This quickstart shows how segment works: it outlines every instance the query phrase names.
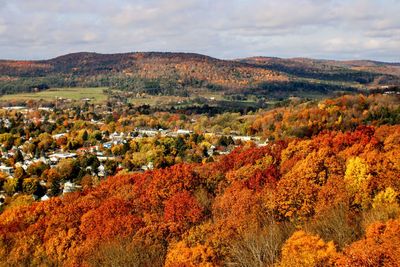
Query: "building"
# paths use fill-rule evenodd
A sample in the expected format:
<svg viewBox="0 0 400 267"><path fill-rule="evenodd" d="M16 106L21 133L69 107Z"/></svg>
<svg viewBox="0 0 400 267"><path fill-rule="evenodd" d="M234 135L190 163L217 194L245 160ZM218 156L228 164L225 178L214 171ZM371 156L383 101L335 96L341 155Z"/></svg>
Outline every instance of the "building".
<svg viewBox="0 0 400 267"><path fill-rule="evenodd" d="M74 158L78 155L75 153L55 153L50 155L49 154L50 161L54 163L60 161L61 159Z"/></svg>
<svg viewBox="0 0 400 267"><path fill-rule="evenodd" d="M68 181L64 183L63 190L63 194L68 193L70 193L76 191L76 187L75 183L73 183L69 181Z"/></svg>
<svg viewBox="0 0 400 267"><path fill-rule="evenodd" d="M104 177L106 176L105 169L104 165L100 165L98 168L98 176L100 177Z"/></svg>
<svg viewBox="0 0 400 267"><path fill-rule="evenodd" d="M12 176L14 172L14 168L12 167L4 166L0 166L0 172L2 172L7 175L11 177Z"/></svg>
<svg viewBox="0 0 400 267"><path fill-rule="evenodd" d="M232 139L235 141L239 140L243 142L247 142L252 140L252 137L250 136L232 136Z"/></svg>
<svg viewBox="0 0 400 267"><path fill-rule="evenodd" d="M42 201L46 201L50 199L50 198L47 194L43 196L39 199Z"/></svg>
<svg viewBox="0 0 400 267"><path fill-rule="evenodd" d="M150 130L142 129L137 129L136 131L141 135L145 135L150 137L155 136L160 133L158 132L160 131L153 129L148 129Z"/></svg>
<svg viewBox="0 0 400 267"><path fill-rule="evenodd" d="M77 152L79 154L90 153L94 153L98 151L99 149L99 147L97 146L91 146L89 147L83 147L78 149Z"/></svg>
<svg viewBox="0 0 400 267"><path fill-rule="evenodd" d="M154 168L153 162L150 162L146 165L144 165L140 168L145 171L149 170L153 170Z"/></svg>
<svg viewBox="0 0 400 267"><path fill-rule="evenodd" d="M56 140L62 137L66 136L66 133L59 133L61 134L56 134L52 136L54 140L55 138Z"/></svg>
<svg viewBox="0 0 400 267"><path fill-rule="evenodd" d="M190 130L180 129L175 132L179 135L184 135L189 134L192 132Z"/></svg>

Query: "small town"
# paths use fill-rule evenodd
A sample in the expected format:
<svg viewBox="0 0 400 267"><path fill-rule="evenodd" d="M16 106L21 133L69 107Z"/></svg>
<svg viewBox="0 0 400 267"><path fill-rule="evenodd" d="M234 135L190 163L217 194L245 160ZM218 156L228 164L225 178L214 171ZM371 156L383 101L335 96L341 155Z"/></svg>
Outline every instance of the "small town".
<svg viewBox="0 0 400 267"><path fill-rule="evenodd" d="M262 142L259 136L241 135L233 130L228 134L207 132L194 134L193 130L176 128L170 129L144 127L126 128L121 131L110 132L106 120L77 120L76 116L65 116L66 120L59 120L70 112L76 112L77 107L65 109L61 112L49 107L28 108L24 106L4 106L2 110L0 122L1 132L0 136L1 148L1 161L0 170L4 185L0 195L0 206L4 203L7 196L21 193L30 194L34 200L44 201L52 197L80 190L87 186L92 186L109 176L121 171L140 172L151 170L155 167L165 167L180 162L203 162L212 160L219 155L229 154L233 149L245 143L252 143L257 146L265 146L268 139ZM34 131L27 131L27 127L45 127L49 130L36 136ZM82 124L82 127L65 127L75 123ZM98 115L105 117L113 113L106 111ZM84 107L91 99L82 99ZM83 108L79 112L84 118L86 113ZM148 150L144 149L137 146L146 146ZM192 151L197 151L193 156ZM192 124L196 121L191 119Z"/></svg>

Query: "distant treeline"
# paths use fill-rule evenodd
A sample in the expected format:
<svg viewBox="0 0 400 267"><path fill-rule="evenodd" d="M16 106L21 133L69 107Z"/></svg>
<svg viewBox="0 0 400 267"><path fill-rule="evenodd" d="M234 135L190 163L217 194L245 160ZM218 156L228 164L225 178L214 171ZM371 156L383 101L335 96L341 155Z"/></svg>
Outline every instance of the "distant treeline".
<svg viewBox="0 0 400 267"><path fill-rule="evenodd" d="M210 84L205 81L196 80L192 78L181 81L179 77L167 78L151 78L132 77L121 75L103 75L84 77L61 75L50 75L52 76L38 77L23 77L12 80L0 81L0 95L26 92L30 92L52 88L69 87L108 87L115 89L132 92L143 93L154 95L168 95L187 96L188 94L186 88L207 88L212 91L221 90L221 86Z"/></svg>
<svg viewBox="0 0 400 267"><path fill-rule="evenodd" d="M257 85L242 89L224 87L194 78L180 79L180 77L150 78L146 78L135 76L127 76L122 74L108 75L86 76L62 75L58 74L41 77L23 77L12 80L0 81L0 95L26 92L30 92L43 90L51 88L70 87L107 87L124 91L136 93L145 93L151 95L164 95L189 96L188 88L205 88L211 91L223 91L225 95L237 94L241 94L245 96L254 95L262 97L267 96L270 98L285 98L289 96L320 95L327 95L336 92L359 92L354 87L344 86L326 83L318 83L303 81L273 82L264 82ZM382 89L377 89L380 93Z"/></svg>
<svg viewBox="0 0 400 267"><path fill-rule="evenodd" d="M302 81L288 81L290 82L285 82L263 83L256 87L243 91L244 96L251 95L266 96L270 98L285 98L289 96L296 96L303 97L309 95L331 95L337 92L359 92L356 88L346 86L336 85L325 83L314 83Z"/></svg>
<svg viewBox="0 0 400 267"><path fill-rule="evenodd" d="M396 78L395 76L389 75L383 75L378 73L374 73L365 71L359 71L342 68L337 68L329 67L332 68L328 70L324 69L320 70L316 68L315 69L311 68L294 66L289 66L282 64L274 63L272 64L268 64L267 68L271 70L282 72L292 75L305 78L310 78L329 81L355 82L362 84L367 84L373 82L376 78L384 76L387 79Z"/></svg>

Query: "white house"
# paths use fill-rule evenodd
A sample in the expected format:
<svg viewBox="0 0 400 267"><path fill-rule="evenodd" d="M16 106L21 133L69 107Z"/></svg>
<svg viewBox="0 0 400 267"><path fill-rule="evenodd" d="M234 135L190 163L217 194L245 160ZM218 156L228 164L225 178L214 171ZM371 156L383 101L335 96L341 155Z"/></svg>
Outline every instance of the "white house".
<svg viewBox="0 0 400 267"><path fill-rule="evenodd" d="M56 134L52 136L54 140L55 138L56 140L62 137L66 136L66 133L59 133L61 134Z"/></svg>
<svg viewBox="0 0 400 267"><path fill-rule="evenodd" d="M74 158L78 155L75 153L56 153L49 155L50 161L53 162L57 162L62 159L73 158Z"/></svg>
<svg viewBox="0 0 400 267"><path fill-rule="evenodd" d="M237 140L243 141L244 142L251 141L252 139L252 137L250 136L232 136L232 139L236 141Z"/></svg>
<svg viewBox="0 0 400 267"><path fill-rule="evenodd" d="M1 166L0 167L0 172L2 172L9 176L13 176L12 175L14 171L13 167Z"/></svg>
<svg viewBox="0 0 400 267"><path fill-rule="evenodd" d="M104 165L100 165L98 168L98 176L100 177L104 177L105 175L105 169Z"/></svg>
<svg viewBox="0 0 400 267"><path fill-rule="evenodd" d="M76 186L75 183L73 183L69 181L68 181L64 183L63 190L63 194L73 192L76 190Z"/></svg>
<svg viewBox="0 0 400 267"><path fill-rule="evenodd" d="M50 199L50 198L47 194L43 196L42 196L40 200L42 201L46 201Z"/></svg>
<svg viewBox="0 0 400 267"><path fill-rule="evenodd" d="M189 134L192 132L190 130L180 129L179 130L178 129L176 133L179 135L182 134L182 135Z"/></svg>
<svg viewBox="0 0 400 267"><path fill-rule="evenodd" d="M146 165L144 165L140 168L145 171L149 170L153 170L154 168L153 162L150 162Z"/></svg>

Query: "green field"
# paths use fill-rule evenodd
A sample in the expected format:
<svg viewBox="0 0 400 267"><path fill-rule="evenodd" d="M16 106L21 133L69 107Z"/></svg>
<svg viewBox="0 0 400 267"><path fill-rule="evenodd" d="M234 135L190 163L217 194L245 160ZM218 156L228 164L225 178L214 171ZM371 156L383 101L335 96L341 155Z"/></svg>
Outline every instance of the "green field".
<svg viewBox="0 0 400 267"><path fill-rule="evenodd" d="M133 98L135 97L129 99L129 103L136 105L140 105L161 106L170 105L175 106L180 105L184 102L190 102L199 97L205 98L209 101L224 100L221 94L210 92L198 90L196 91L190 91L190 96L186 97L165 95L164 96L156 95L148 95L145 97L137 98Z"/></svg>
<svg viewBox="0 0 400 267"><path fill-rule="evenodd" d="M14 101L23 100L37 100L52 101L58 98L68 99L75 100L80 100L84 98L88 98L92 99L92 102L98 103L103 102L107 99L107 95L102 92L107 87L83 88L76 88L54 88L39 92L35 93L26 93L5 95L0 97L0 101L4 100L5 101L9 101L16 100Z"/></svg>

